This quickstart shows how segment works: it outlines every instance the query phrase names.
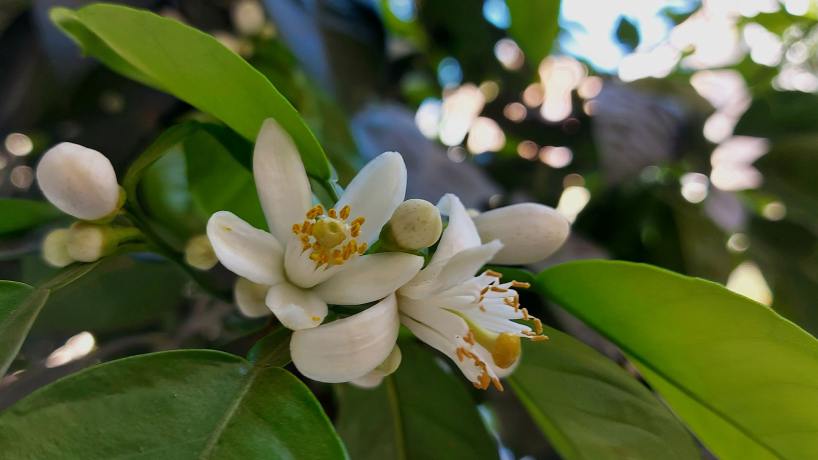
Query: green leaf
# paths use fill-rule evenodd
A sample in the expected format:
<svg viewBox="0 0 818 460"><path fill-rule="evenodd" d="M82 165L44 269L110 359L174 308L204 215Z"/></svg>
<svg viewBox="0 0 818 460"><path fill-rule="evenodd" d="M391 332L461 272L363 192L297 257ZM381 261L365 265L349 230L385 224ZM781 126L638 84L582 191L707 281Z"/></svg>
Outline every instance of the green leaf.
<svg viewBox="0 0 818 460"><path fill-rule="evenodd" d="M536 70L538 65L549 53L559 31L558 21L560 9L560 0L507 0L511 18L509 33L522 49L531 68Z"/></svg>
<svg viewBox="0 0 818 460"><path fill-rule="evenodd" d="M184 148L185 154L188 186L194 202L206 217L218 211L226 210L234 213L257 228L266 228L267 224L259 201L252 173L238 162L218 139L206 131L200 131L186 139Z"/></svg>
<svg viewBox="0 0 818 460"><path fill-rule="evenodd" d="M128 201L135 205L139 205L138 198L138 186L143 176L150 167L162 158L177 145L181 143L184 139L192 134L200 126L195 122L186 122L181 124L170 127L159 136L129 167L123 180L123 187L126 192Z"/></svg>
<svg viewBox="0 0 818 460"><path fill-rule="evenodd" d="M261 363L272 366L277 366L281 367L285 366L291 362L291 357L289 347L292 331L282 326L280 326L259 340L255 344L250 350L248 354L248 360L257 365Z"/></svg>
<svg viewBox="0 0 818 460"><path fill-rule="evenodd" d="M138 330L175 314L184 296L184 285L190 280L179 267L166 260L152 260L141 257L121 256L102 258L92 272L68 286L53 293L32 327L31 336L72 335L84 330L99 334ZM23 280L28 281L44 269L36 261L26 260L25 266L27 277Z"/></svg>
<svg viewBox="0 0 818 460"><path fill-rule="evenodd" d="M27 284L10 281L0 281L0 376L3 376L17 354L35 319L48 298L49 290L35 289Z"/></svg>
<svg viewBox="0 0 818 460"><path fill-rule="evenodd" d="M452 459L497 459L498 450L482 422L472 399L459 378L443 370L431 353L408 341L400 344L403 357L398 371L373 390L360 389L351 385L338 385L339 413L337 428L345 442L352 458L358 460L447 458Z"/></svg>
<svg viewBox="0 0 818 460"><path fill-rule="evenodd" d="M51 221L57 218L61 215L59 211L47 202L31 200L21 199L0 198L0 237L19 232L31 229L40 225Z"/></svg>
<svg viewBox="0 0 818 460"><path fill-rule="evenodd" d="M63 287L80 278L97 265L97 263L76 265L65 269L37 289L27 284L11 281L0 281L0 376L4 375L18 353L34 322L43 308L52 292Z"/></svg>
<svg viewBox="0 0 818 460"><path fill-rule="evenodd" d="M511 386L540 428L564 459L640 458L647 459L698 459L700 454L686 430L670 411L664 406L643 386L618 366L591 348L554 329L545 328L550 341L537 343L524 340L522 361L508 380Z"/></svg>
<svg viewBox="0 0 818 460"><path fill-rule="evenodd" d="M317 400L301 382L285 370L271 366L254 366L237 356L210 350L185 350L155 353L127 358L96 366L72 375L36 391L0 415L0 440L6 457L20 459L53 458L111 459L118 458L205 459L242 459L299 458L333 459L346 458L344 449Z"/></svg>
<svg viewBox="0 0 818 460"><path fill-rule="evenodd" d="M606 261L583 261L560 265L542 272L538 278L538 288L620 347L634 362L649 382L713 452L720 458L763 459L801 459L818 457L818 446L814 435L818 430L818 413L813 409L818 402L818 342L811 336L770 309L708 281L687 277L646 265Z"/></svg>
<svg viewBox="0 0 818 460"><path fill-rule="evenodd" d="M814 121L818 115L818 95L794 91L769 91L754 98L750 106L740 119L735 128L735 134L775 139L796 134L813 133L818 132Z"/></svg>
<svg viewBox="0 0 818 460"><path fill-rule="evenodd" d="M639 31L635 24L623 16L620 19L616 29L616 35L617 41L625 47L629 53L637 48L640 42L640 38Z"/></svg>
<svg viewBox="0 0 818 460"><path fill-rule="evenodd" d="M265 77L240 57L223 46L213 37L176 21L145 11L109 4L93 4L75 11L57 7L50 12L52 20L88 53L116 71L150 86L169 93L199 109L221 120L248 140L254 140L264 119L272 117L290 134L298 147L308 173L317 179L326 180L331 178L331 168L323 150L296 110Z"/></svg>

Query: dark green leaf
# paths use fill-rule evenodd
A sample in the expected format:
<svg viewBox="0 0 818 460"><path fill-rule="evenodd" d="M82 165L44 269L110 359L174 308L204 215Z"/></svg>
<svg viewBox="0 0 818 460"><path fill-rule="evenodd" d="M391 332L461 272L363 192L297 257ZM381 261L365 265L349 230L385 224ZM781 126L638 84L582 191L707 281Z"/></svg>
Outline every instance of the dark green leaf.
<svg viewBox="0 0 818 460"><path fill-rule="evenodd" d="M248 360L258 365L279 366L284 366L291 362L289 345L292 332L288 329L280 326L276 329L258 341L250 350L248 354Z"/></svg>
<svg viewBox="0 0 818 460"><path fill-rule="evenodd" d="M189 279L182 270L171 262L161 259L147 260L126 255L101 259L98 264L79 265L77 268L93 265L93 271L65 288L53 292L47 304L35 322L31 331L32 336L55 335L70 335L85 330L98 334L139 329L158 322L160 318L174 314L183 297L184 285ZM27 261L26 268L27 281L42 268L33 261Z"/></svg>
<svg viewBox="0 0 818 460"><path fill-rule="evenodd" d="M48 298L49 291L44 289L35 289L26 284L10 281L0 281L0 376L4 375L20 348L32 324Z"/></svg>
<svg viewBox="0 0 818 460"><path fill-rule="evenodd" d="M683 276L645 265L610 261L584 261L565 264L544 271L538 278L538 288L615 343L634 361L650 384L654 386L707 446L720 458L763 459L801 459L818 457L818 447L814 434L818 429L818 413L813 409L818 400L818 342L811 336L770 309L708 281Z"/></svg>
<svg viewBox="0 0 818 460"><path fill-rule="evenodd" d="M815 172L818 168L818 135L795 135L780 139L772 144L769 152L758 160L755 165L764 176L763 190L771 192L779 197L787 205L787 217L813 229L818 229L818 216L815 211L818 207L818 183L815 179ZM815 112L818 116L818 107Z"/></svg>
<svg viewBox="0 0 818 460"><path fill-rule="evenodd" d="M792 91L788 92L774 91L769 91L753 99L752 104L739 121L734 130L735 134L775 139L784 136L789 136L793 134L818 132L818 123L814 120L818 119L818 95Z"/></svg>
<svg viewBox="0 0 818 460"><path fill-rule="evenodd" d="M38 289L27 284L11 281L0 281L0 376L5 374L20 349L32 326L52 292L65 286L82 277L95 267L97 263L75 265L61 271L52 278L42 284Z"/></svg>
<svg viewBox="0 0 818 460"><path fill-rule="evenodd" d="M244 459L299 458L332 459L345 458L344 449L317 400L301 382L282 368L254 366L237 356L209 350L188 350L157 353L127 358L93 367L70 376L33 393L0 415L0 439L5 457L19 459L64 458L98 459L131 458L190 459Z"/></svg>
<svg viewBox="0 0 818 460"><path fill-rule="evenodd" d="M367 390L348 385L337 385L340 410L337 427L349 450L351 457L357 460L448 458L446 459L497 459L498 450L482 422L472 399L459 378L443 370L430 353L408 340L400 345L403 357L400 369L375 389Z"/></svg>
<svg viewBox="0 0 818 460"><path fill-rule="evenodd" d="M622 44L630 53L637 48L640 42L640 37L639 32L635 24L623 16L620 19L616 31L616 37L620 44Z"/></svg>
<svg viewBox="0 0 818 460"><path fill-rule="evenodd" d="M173 20L148 12L110 4L93 4L75 11L59 8L52 10L51 19L77 42L85 51L120 73L173 95L216 117L249 140L254 140L264 119L274 117L293 138L301 154L308 173L318 179L327 180L331 177L331 168L320 145L297 112L266 78L237 55L226 48L211 36Z"/></svg>
<svg viewBox="0 0 818 460"><path fill-rule="evenodd" d="M18 232L25 231L53 220L61 215L59 211L47 202L31 200L21 199L0 198L0 237Z"/></svg>
<svg viewBox="0 0 818 460"><path fill-rule="evenodd" d="M510 35L517 42L524 53L527 61L532 69L536 69L539 64L549 53L559 31L558 21L560 9L560 0L507 0L511 18Z"/></svg>
<svg viewBox="0 0 818 460"><path fill-rule="evenodd" d="M556 330L545 328L550 341L537 343L525 341L522 361L508 381L538 425L564 459L636 458L691 459L699 458L699 452L686 430L670 411L664 406L643 386L614 363L591 348Z"/></svg>

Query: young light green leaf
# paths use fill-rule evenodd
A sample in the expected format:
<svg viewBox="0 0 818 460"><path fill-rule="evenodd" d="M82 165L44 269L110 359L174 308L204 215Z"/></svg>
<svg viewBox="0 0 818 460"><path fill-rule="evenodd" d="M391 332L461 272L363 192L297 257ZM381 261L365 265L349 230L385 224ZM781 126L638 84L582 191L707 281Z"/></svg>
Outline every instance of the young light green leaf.
<svg viewBox="0 0 818 460"><path fill-rule="evenodd" d="M117 72L168 93L221 120L248 140L254 140L264 119L272 117L291 135L301 154L309 175L324 181L331 179L331 168L323 150L296 110L265 77L240 57L226 48L211 36L181 23L149 12L111 4L93 4L75 11L59 8L52 9L51 19L89 54L97 58Z"/></svg>
<svg viewBox="0 0 818 460"><path fill-rule="evenodd" d="M35 319L48 298L49 293L48 289L36 289L26 284L10 281L0 281L0 376L3 376L17 354Z"/></svg>
<svg viewBox="0 0 818 460"><path fill-rule="evenodd" d="M0 237L19 232L31 229L37 226L51 221L59 217L62 214L55 208L47 202L23 199L0 198Z"/></svg>
<svg viewBox="0 0 818 460"><path fill-rule="evenodd" d="M231 459L306 458L337 459L347 458L342 444L316 399L300 381L282 368L252 365L240 357L211 350L185 350L156 353L126 358L86 369L36 391L0 415L0 441L8 458L68 458L97 459L128 458Z"/></svg>
<svg viewBox="0 0 818 460"><path fill-rule="evenodd" d="M536 70L539 64L548 54L559 31L558 22L561 0L507 0L511 18L509 33L523 51L527 61L532 69Z"/></svg>
<svg viewBox="0 0 818 460"><path fill-rule="evenodd" d="M699 459L699 452L686 430L670 411L643 386L618 366L594 350L565 334L547 327L545 332L551 339L545 343L524 342L522 362L507 380L537 424L564 459L632 458Z"/></svg>
<svg viewBox="0 0 818 460"><path fill-rule="evenodd" d="M542 272L538 278L537 288L618 345L637 365L649 383L653 385L710 450L720 458L763 459L801 459L818 457L818 446L814 435L818 430L818 412L813 410L818 400L818 340L765 306L733 293L715 283L687 277L646 265L612 261L583 261L560 265Z"/></svg>
<svg viewBox="0 0 818 460"><path fill-rule="evenodd" d="M359 460L377 460L389 458L410 460L435 458L462 459L498 459L498 450L482 422L473 401L463 385L456 377L443 371L430 352L409 341L400 343L403 358L398 371L385 379L379 387L369 390L347 385L336 385L339 401L338 430L345 442L352 458Z"/></svg>

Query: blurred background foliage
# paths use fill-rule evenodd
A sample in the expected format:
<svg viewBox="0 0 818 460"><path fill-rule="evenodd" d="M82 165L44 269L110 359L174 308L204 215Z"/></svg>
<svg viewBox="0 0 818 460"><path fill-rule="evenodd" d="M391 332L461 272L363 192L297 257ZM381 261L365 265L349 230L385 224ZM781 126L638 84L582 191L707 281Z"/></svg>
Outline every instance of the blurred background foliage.
<svg viewBox="0 0 818 460"><path fill-rule="evenodd" d="M572 239L548 264L577 258L602 257L644 262L716 281L770 306L811 332L818 333L818 212L818 4L812 0L691 1L627 0L622 2L498 0L262 0L127 0L119 3L152 10L209 32L267 76L303 116L333 161L342 184L368 159L388 149L403 153L409 170L409 196L435 201L445 191L457 192L471 208L486 209L527 199L552 205L574 222ZM77 7L90 2L75 0L5 0L0 9L0 197L39 199L33 171L38 155L58 141L73 141L105 152L120 172L169 125L188 119L200 128L152 167L140 185L139 194L157 229L178 249L203 230L208 214L226 207L263 226L251 174L241 164L249 160L250 144L178 100L122 77L82 54L48 19L48 9L57 5ZM228 349L239 346L260 323L241 318L230 305L203 294L180 269L157 257L142 255L110 259L48 303L14 368L28 371L8 376L0 385L0 405L5 406L48 381L95 362L151 350L208 345ZM34 284L50 274L37 255L42 222L60 223L60 215L46 207L29 222L0 222L0 275ZM520 409L504 395L491 395L481 409L490 426L501 430L510 455L554 455ZM528 302L553 326L567 329L613 357L617 351L555 308L545 310L532 295ZM230 278L217 269L214 278L229 296ZM317 388L333 414L331 392ZM65 352L71 340L82 353Z"/></svg>

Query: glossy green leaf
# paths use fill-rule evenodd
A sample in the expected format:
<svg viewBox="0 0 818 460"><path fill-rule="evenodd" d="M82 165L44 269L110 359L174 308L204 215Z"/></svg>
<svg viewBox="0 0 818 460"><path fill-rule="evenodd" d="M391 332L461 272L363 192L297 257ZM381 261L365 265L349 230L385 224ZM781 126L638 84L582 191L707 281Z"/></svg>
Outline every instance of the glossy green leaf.
<svg viewBox="0 0 818 460"><path fill-rule="evenodd" d="M729 291L720 285L640 264L605 261L583 261L560 265L544 271L538 278L539 289L620 347L634 362L649 382L713 452L720 458L761 459L801 459L818 457L818 444L814 435L818 430L818 413L814 409L818 401L818 340L764 306Z"/></svg>
<svg viewBox="0 0 818 460"><path fill-rule="evenodd" d="M189 279L178 266L164 259L124 256L102 258L92 272L68 286L53 293L32 327L31 336L72 335L84 330L99 334L138 330L177 313L184 296L184 287ZM24 260L24 281L37 285L33 278L52 273L35 260Z"/></svg>
<svg viewBox="0 0 818 460"><path fill-rule="evenodd" d="M48 298L49 290L35 289L27 284L10 281L0 281L0 376L4 375L20 348L32 324Z"/></svg>
<svg viewBox="0 0 818 460"><path fill-rule="evenodd" d="M59 211L47 202L22 199L0 198L0 237L10 234L21 232L51 221L55 219L61 215Z"/></svg>
<svg viewBox="0 0 818 460"><path fill-rule="evenodd" d="M699 451L686 430L671 412L646 388L609 359L564 333L546 327L545 333L551 338L548 342L524 342L523 360L508 380L512 388L540 428L564 459L632 458L637 459L699 459Z"/></svg>
<svg viewBox="0 0 818 460"><path fill-rule="evenodd" d="M96 267L97 263L74 265L61 271L52 278L35 288L27 284L11 281L0 281L0 376L4 375L15 358L35 321L45 305L51 293L77 280Z"/></svg>
<svg viewBox="0 0 818 460"><path fill-rule="evenodd" d="M538 65L549 53L559 31L558 21L560 9L560 0L507 0L511 18L509 33L522 49L531 68L536 70Z"/></svg>
<svg viewBox="0 0 818 460"><path fill-rule="evenodd" d="M346 457L344 449L317 400L299 380L281 368L263 365L254 366L237 356L209 350L187 350L156 353L126 358L90 368L58 381L31 394L0 415L0 441L4 455L14 459L57 458L106 459L142 458L181 459L243 459L298 458L337 459Z"/></svg>
<svg viewBox="0 0 818 460"><path fill-rule="evenodd" d="M206 217L218 211L224 210L231 211L257 228L266 228L267 224L259 201L254 179L251 171L244 167L231 155L229 151L216 137L205 131L200 131L187 139L184 146L188 187L194 203Z"/></svg>
<svg viewBox="0 0 818 460"><path fill-rule="evenodd" d="M790 136L794 134L811 134L817 131L814 121L818 113L818 95L796 91L769 91L754 98L750 106L740 119L735 128L735 134L776 139Z"/></svg>
<svg viewBox="0 0 818 460"><path fill-rule="evenodd" d="M216 117L249 140L254 140L264 119L274 117L293 138L301 154L308 173L322 181L331 178L331 168L321 147L296 110L265 77L240 57L226 48L211 36L181 23L149 12L111 4L93 4L75 11L57 7L51 11L51 19L90 55L100 60L117 72L171 94Z"/></svg>
<svg viewBox="0 0 818 460"><path fill-rule="evenodd" d="M497 459L498 449L482 422L472 399L459 377L444 371L429 351L407 341L400 344L403 358L398 371L386 379L379 387L369 390L347 385L338 385L339 413L337 428L345 442L352 458L358 460L447 458L452 459Z"/></svg>

